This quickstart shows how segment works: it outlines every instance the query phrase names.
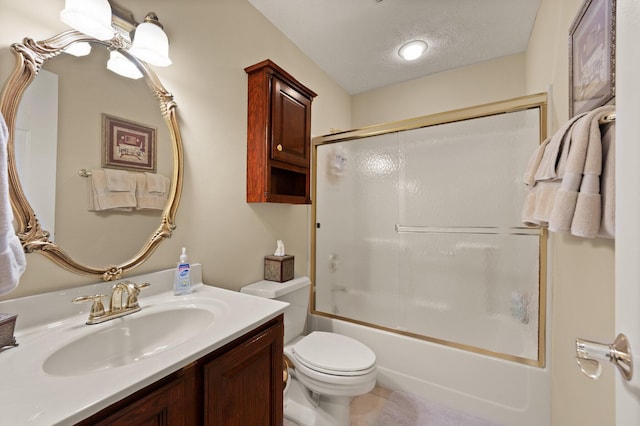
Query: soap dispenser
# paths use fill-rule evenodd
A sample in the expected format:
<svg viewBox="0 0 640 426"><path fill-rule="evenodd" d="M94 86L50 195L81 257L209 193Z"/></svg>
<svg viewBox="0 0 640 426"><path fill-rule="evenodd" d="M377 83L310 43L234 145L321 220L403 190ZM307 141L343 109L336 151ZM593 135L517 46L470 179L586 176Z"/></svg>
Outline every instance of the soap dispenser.
<svg viewBox="0 0 640 426"><path fill-rule="evenodd" d="M186 251L186 247L183 247L176 269L175 273L174 286L174 295L182 295L191 293L190 266L188 262Z"/></svg>

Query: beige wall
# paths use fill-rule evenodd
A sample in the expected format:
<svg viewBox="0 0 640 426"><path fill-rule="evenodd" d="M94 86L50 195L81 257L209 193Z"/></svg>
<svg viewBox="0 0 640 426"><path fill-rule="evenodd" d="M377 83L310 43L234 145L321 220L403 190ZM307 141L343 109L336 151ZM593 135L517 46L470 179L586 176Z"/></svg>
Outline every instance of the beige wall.
<svg viewBox="0 0 640 426"><path fill-rule="evenodd" d="M567 40L569 28L583 0L542 0L535 25L526 54L507 57L426 77L353 96L352 111L354 127L358 127L439 112L527 94L544 92L551 88L550 107L552 132L568 119L568 59ZM612 424L611 419L615 416L613 388L614 372L613 368L605 368L599 381L591 381L581 374L575 362L575 337L581 337L607 343L614 339L614 244L612 240L598 239L590 240L550 233L551 307L551 360L552 425L595 425Z"/></svg>
<svg viewBox="0 0 640 426"><path fill-rule="evenodd" d="M552 415L554 425L597 425L612 424L615 416L614 381L614 369L605 366L602 377L596 382L583 377L575 362L575 338L579 337L602 342L612 342L615 336L614 321L614 241L602 239L588 240L566 235L551 235L553 274L551 321ZM553 131L568 119L568 60L567 39L569 29L577 12L582 4L583 0L542 0L538 16L527 53L527 90L533 92L543 90L551 83L552 96L550 101Z"/></svg>
<svg viewBox="0 0 640 426"><path fill-rule="evenodd" d="M517 54L504 57L440 73L353 96L352 105L352 115L354 128L442 112L517 97L526 94L525 66L525 54Z"/></svg>
<svg viewBox="0 0 640 426"><path fill-rule="evenodd" d="M170 38L173 66L155 69L163 83L175 96L184 145L186 169L181 206L177 215L177 227L172 238L164 242L147 262L132 273L137 273L174 267L182 246L187 246L190 261L202 263L205 282L233 289L262 278L263 256L274 252L277 238L284 240L288 253L296 255L296 273L307 274L309 251L309 207L271 204L246 204L245 187L247 93L245 67L270 58L320 95L313 102L312 135L326 134L333 128L350 128L350 97L301 52L246 1L230 0L191 0L187 2L132 0L125 3L140 21L148 11L156 11ZM13 68L14 60L7 46L28 36L41 41L67 28L57 18L64 5L64 0L40 0L20 3L10 0L0 0L0 81L4 82ZM3 298L16 297L97 281L90 277L77 276L61 269L39 254L27 254L28 266L17 290ZM122 239L122 246L143 244Z"/></svg>

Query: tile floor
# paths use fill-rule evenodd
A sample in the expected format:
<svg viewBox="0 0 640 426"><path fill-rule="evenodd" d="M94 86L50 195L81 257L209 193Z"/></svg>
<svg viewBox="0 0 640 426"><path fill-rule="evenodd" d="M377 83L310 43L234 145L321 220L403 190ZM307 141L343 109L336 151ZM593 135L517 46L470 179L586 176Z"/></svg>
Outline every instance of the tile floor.
<svg viewBox="0 0 640 426"><path fill-rule="evenodd" d="M376 386L371 392L354 398L351 403L351 426L374 426L379 413L382 409L387 399L392 392L384 388ZM283 426L296 426L296 424L286 419L285 418Z"/></svg>

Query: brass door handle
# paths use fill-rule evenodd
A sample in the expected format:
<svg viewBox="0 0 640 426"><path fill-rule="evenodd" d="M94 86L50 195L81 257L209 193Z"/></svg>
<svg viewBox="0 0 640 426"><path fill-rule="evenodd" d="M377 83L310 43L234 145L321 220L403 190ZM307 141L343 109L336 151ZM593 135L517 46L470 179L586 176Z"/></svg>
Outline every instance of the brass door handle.
<svg viewBox="0 0 640 426"><path fill-rule="evenodd" d="M284 151L283 150L283 148L282 144L278 144L276 147L276 149L280 152Z"/></svg>

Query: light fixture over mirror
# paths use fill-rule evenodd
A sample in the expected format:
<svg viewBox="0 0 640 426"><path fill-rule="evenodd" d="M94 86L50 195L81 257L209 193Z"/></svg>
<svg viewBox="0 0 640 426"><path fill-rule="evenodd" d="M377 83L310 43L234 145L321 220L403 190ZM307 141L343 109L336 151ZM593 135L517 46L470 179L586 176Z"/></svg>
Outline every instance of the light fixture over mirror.
<svg viewBox="0 0 640 426"><path fill-rule="evenodd" d="M163 30L163 26L160 23L157 16L153 11L146 15L144 22L138 25L135 31L132 45L129 51L130 53L143 61L156 66L168 66L172 63L169 57L169 49L168 38Z"/></svg>
<svg viewBox="0 0 640 426"><path fill-rule="evenodd" d="M155 66L168 66L172 63L169 57L169 47L168 38L155 12L149 12L142 23L138 24L131 13L116 5L112 4L107 0L66 0L64 9L60 14L61 20L74 29L98 40L106 41L110 43L111 56L107 64L108 69L125 77L136 79L142 77L142 73L117 50L125 50L140 60ZM114 16L120 18L116 23L113 19ZM70 51L66 53L76 54Z"/></svg>
<svg viewBox="0 0 640 426"><path fill-rule="evenodd" d="M60 12L60 18L62 22L83 33L99 40L109 40L115 35L115 31L112 26L112 12L110 4L107 0L66 0L64 10Z"/></svg>
<svg viewBox="0 0 640 426"><path fill-rule="evenodd" d="M142 78L143 76L142 72L136 67L136 65L123 56L124 55L117 50L111 50L109 59L107 63L107 69L127 78L136 79Z"/></svg>

